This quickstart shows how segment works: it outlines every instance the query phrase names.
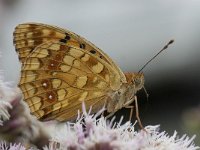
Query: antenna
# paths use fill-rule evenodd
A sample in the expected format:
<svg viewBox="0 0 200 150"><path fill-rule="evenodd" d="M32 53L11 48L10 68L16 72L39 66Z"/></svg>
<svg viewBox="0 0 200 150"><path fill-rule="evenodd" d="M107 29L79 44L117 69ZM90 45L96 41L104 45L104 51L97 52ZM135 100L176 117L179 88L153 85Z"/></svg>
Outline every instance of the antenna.
<svg viewBox="0 0 200 150"><path fill-rule="evenodd" d="M168 48L168 46L174 42L173 38L172 40L169 41L159 52L155 55L145 64L143 66L138 72L139 73L153 60L163 51Z"/></svg>

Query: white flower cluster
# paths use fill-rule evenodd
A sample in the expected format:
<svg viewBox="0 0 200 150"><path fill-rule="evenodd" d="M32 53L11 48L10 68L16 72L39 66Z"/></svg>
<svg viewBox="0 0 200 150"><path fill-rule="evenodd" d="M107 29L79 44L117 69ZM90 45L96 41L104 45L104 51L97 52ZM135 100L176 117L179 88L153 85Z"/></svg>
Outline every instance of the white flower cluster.
<svg viewBox="0 0 200 150"><path fill-rule="evenodd" d="M10 115L8 112L9 107L11 109L12 107L10 103L9 104L9 99L11 96L12 94L13 96L13 90L9 87L9 83L3 81L3 77L1 75L1 71L0 74L0 125L1 127L3 125L3 121L5 121L9 119Z"/></svg>
<svg viewBox="0 0 200 150"><path fill-rule="evenodd" d="M26 148L20 144L10 144L12 143L8 144L7 143L3 141L1 142L0 143L0 150L26 150Z"/></svg>
<svg viewBox="0 0 200 150"><path fill-rule="evenodd" d="M0 126L4 125L3 124L3 121L9 120L10 116L9 112L8 114L8 109L6 108L10 108L11 110L12 107L10 103L9 102L1 101L0 102Z"/></svg>
<svg viewBox="0 0 200 150"><path fill-rule="evenodd" d="M56 127L51 131L52 135L51 144L47 147L44 148L44 150L56 150L54 149L63 150L67 149L72 150L196 150L200 148L193 144L194 137L190 138L184 135L179 139L176 132L171 136L167 135L165 131L159 133L159 126L146 126L145 129L146 131L142 130L138 132L134 130L134 124L127 122L121 125L121 121L118 123L114 123L114 117L109 123L102 115L98 120L96 115L91 115L88 113L84 112L82 117L79 117L75 123L67 123L61 128Z"/></svg>

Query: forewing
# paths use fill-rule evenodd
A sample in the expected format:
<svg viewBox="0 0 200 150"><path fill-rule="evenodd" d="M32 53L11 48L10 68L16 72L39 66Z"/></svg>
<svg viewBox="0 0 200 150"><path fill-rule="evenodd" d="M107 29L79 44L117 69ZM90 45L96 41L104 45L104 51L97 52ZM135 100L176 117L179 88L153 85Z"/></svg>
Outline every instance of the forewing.
<svg viewBox="0 0 200 150"><path fill-rule="evenodd" d="M85 50L106 62L114 69L117 71L121 81L126 83L126 79L123 73L118 66L114 63L110 57L101 50L91 43L82 37L68 30L65 30L61 28L55 27L57 26L52 26L44 24L34 23L24 23L26 24L21 24L16 27L14 33L14 43L17 51L19 55L19 58L21 62L25 61L26 57L39 45L45 42L50 41L54 41L66 43L67 45L83 49Z"/></svg>
<svg viewBox="0 0 200 150"><path fill-rule="evenodd" d="M113 87L118 87L121 83L118 72L114 69L106 62L98 57L83 49L67 45L62 42L56 42L51 41L40 45L35 48L22 63L21 79L19 85L24 95L24 99L28 104L32 113L41 119L50 119L54 118L58 120L67 120L71 119L75 117L79 108L81 111L81 107L83 100L86 104L87 108L90 106L94 106L95 108L102 107L106 99L109 95L109 93L114 91Z"/></svg>

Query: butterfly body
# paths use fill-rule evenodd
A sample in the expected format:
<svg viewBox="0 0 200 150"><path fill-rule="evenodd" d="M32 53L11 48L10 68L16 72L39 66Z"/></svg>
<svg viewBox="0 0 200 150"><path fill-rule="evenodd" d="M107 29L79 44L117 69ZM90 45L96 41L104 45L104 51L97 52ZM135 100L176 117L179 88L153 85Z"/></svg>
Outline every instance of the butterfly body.
<svg viewBox="0 0 200 150"><path fill-rule="evenodd" d="M142 87L143 89L144 83L144 77L142 73L125 73L126 79L127 79L127 83L122 84L118 91L113 92L107 101L108 102L107 107L106 106L108 112L113 113L111 112L115 112L120 109L124 107L128 106L135 100L134 98L136 95L137 91L139 91Z"/></svg>
<svg viewBox="0 0 200 150"><path fill-rule="evenodd" d="M55 119L61 121L69 120L75 118L78 110L81 110L82 101L84 101L88 110L91 105L93 107L93 111L96 112L105 105L106 108L109 113L115 112L123 107L130 105L130 103L134 101L134 97L137 91L143 87L144 83L144 77L142 73L123 73L120 68L116 65L108 55L94 45L78 35L70 31L53 26L35 23L27 23L25 24L21 24L16 27L14 34L14 44L19 55L19 59L22 64L21 74L19 86L22 91L25 100L28 104L32 114L36 116L39 119L44 120Z"/></svg>

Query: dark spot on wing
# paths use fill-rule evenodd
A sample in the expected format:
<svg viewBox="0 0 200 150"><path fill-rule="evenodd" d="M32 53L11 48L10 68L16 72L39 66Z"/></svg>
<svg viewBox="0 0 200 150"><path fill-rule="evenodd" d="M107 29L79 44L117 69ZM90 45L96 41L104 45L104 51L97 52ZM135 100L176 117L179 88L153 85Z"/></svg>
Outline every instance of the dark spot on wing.
<svg viewBox="0 0 200 150"><path fill-rule="evenodd" d="M67 40L65 39L60 39L60 42L65 43L67 43Z"/></svg>
<svg viewBox="0 0 200 150"><path fill-rule="evenodd" d="M66 35L64 39L60 39L60 42L65 43L67 43L68 40L70 40L70 38L69 34L65 33L65 35Z"/></svg>
<svg viewBox="0 0 200 150"><path fill-rule="evenodd" d="M85 44L81 43L83 44L80 44L80 48L85 49L86 45L85 47Z"/></svg>
<svg viewBox="0 0 200 150"><path fill-rule="evenodd" d="M68 33L65 33L66 36L65 37L66 40L70 40L70 37Z"/></svg>
<svg viewBox="0 0 200 150"><path fill-rule="evenodd" d="M97 52L94 50L90 50L91 53L94 54Z"/></svg>

